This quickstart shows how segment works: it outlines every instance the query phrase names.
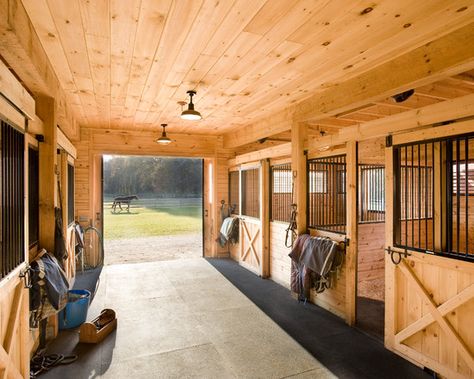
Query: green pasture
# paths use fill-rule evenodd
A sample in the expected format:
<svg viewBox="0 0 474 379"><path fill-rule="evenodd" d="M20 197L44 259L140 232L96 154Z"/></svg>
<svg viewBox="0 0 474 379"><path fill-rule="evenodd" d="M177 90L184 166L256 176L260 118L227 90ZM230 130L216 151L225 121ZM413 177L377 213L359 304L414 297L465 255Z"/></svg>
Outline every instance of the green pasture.
<svg viewBox="0 0 474 379"><path fill-rule="evenodd" d="M124 212L113 214L111 211L111 202L104 202L104 233L106 239L112 239L131 238L155 236L172 235L188 233L200 233L202 229L202 216L201 207L197 206L161 207L154 208L138 207L130 207L130 213Z"/></svg>

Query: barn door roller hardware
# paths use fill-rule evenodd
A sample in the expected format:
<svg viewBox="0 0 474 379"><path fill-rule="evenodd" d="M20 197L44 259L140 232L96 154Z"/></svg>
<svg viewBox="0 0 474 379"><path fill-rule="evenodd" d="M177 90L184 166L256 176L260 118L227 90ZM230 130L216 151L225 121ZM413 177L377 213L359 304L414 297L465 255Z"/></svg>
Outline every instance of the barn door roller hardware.
<svg viewBox="0 0 474 379"><path fill-rule="evenodd" d="M393 264L397 265L401 262L402 258L406 258L411 255L406 249L402 252L395 250L393 250L390 246L384 250L390 255L391 260Z"/></svg>

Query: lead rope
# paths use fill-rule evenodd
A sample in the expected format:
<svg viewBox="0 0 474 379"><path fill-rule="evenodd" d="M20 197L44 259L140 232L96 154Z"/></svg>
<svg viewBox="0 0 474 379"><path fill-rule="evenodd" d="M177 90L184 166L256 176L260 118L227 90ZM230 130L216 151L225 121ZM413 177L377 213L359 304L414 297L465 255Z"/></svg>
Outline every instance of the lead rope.
<svg viewBox="0 0 474 379"><path fill-rule="evenodd" d="M285 242L285 246L288 248L292 248L297 236L297 231L296 233L297 227L296 217L297 215L297 204L293 203L292 203L290 207L291 207L291 211L289 223L288 227L286 230ZM294 199L294 179L292 182L292 186L291 197L293 201ZM293 173L293 179L296 177L295 173Z"/></svg>
<svg viewBox="0 0 474 379"><path fill-rule="evenodd" d="M297 205L295 204L291 204L292 209L288 227L286 230L285 242L285 246L288 248L292 248L295 240L297 236L296 230L297 228L296 218L297 212Z"/></svg>

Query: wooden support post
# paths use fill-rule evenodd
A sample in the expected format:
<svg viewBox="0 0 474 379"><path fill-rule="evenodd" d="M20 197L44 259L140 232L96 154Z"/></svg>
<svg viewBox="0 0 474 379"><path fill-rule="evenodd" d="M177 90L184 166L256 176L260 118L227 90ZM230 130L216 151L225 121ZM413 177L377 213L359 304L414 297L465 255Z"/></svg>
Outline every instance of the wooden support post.
<svg viewBox="0 0 474 379"><path fill-rule="evenodd" d="M346 185L347 200L346 201L347 227L346 235L350 242L346 250L345 264L346 266L346 321L349 325L354 325L356 320L357 274L358 233L358 203L357 192L358 188L357 143L356 141L351 141L347 143L346 168L346 176L347 180Z"/></svg>
<svg viewBox="0 0 474 379"><path fill-rule="evenodd" d="M39 117L43 120L44 130L44 141L39 144L39 247L44 248L49 252L54 252L55 238L55 213L57 186L57 178L56 174L57 164L57 104L54 98L40 96L37 100L36 107L36 111ZM56 337L58 333L58 327L57 316L51 316L48 320L48 328L46 333L47 339Z"/></svg>
<svg viewBox="0 0 474 379"><path fill-rule="evenodd" d="M307 125L300 123L293 123L291 131L291 154L292 162L293 184L293 200L297 205L297 230L298 234L306 233L307 228L307 192L306 161L306 157L304 149L305 141L307 137Z"/></svg>
<svg viewBox="0 0 474 379"><path fill-rule="evenodd" d="M39 246L50 252L54 252L54 239L55 217L54 211L55 205L55 197L57 185L56 182L56 170L57 156L56 152L57 140L57 107L55 99L48 97L38 97L36 110L39 117L43 120L44 130L44 141L39 144Z"/></svg>
<svg viewBox="0 0 474 379"><path fill-rule="evenodd" d="M62 149L59 155L60 179L61 199L58 193L58 207L60 201L62 205L63 229L63 234L65 237L67 233L68 219L68 208L67 204L68 182L68 153L63 150Z"/></svg>
<svg viewBox="0 0 474 379"><path fill-rule="evenodd" d="M385 308L384 343L386 348L394 351L394 337L396 330L395 302L396 294L396 276L395 274L396 266L392 263L389 255L385 253ZM393 247L394 239L394 187L394 183L393 179L394 175L394 155L393 147L390 146L385 149L385 235L385 248Z"/></svg>
<svg viewBox="0 0 474 379"><path fill-rule="evenodd" d="M260 184L261 182L260 191L260 208L261 228L262 232L261 239L261 250L262 254L261 271L261 275L264 279L270 276L270 214L269 210L270 200L270 178L269 161L267 159L261 161L260 178L261 176Z"/></svg>
<svg viewBox="0 0 474 379"><path fill-rule="evenodd" d="M204 256L209 258L213 256L213 250L214 242L212 238L213 218L213 206L210 200L212 190L211 185L210 174L212 169L211 167L213 163L212 159L206 158L203 163L203 200L204 206L203 213L204 251Z"/></svg>

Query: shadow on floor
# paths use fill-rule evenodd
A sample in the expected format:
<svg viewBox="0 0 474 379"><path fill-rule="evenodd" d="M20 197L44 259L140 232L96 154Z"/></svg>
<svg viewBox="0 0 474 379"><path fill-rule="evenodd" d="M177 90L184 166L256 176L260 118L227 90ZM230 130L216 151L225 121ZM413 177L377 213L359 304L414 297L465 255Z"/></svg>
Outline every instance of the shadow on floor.
<svg viewBox="0 0 474 379"><path fill-rule="evenodd" d="M364 332L372 336L383 343L384 337L384 302L377 300L371 299L364 297L357 297L357 319L356 326Z"/></svg>
<svg viewBox="0 0 474 379"><path fill-rule="evenodd" d="M95 378L105 373L108 369L111 363L116 339L116 330L108 336L100 344L89 344L79 343L79 328L60 331L57 337L47 345L47 354L78 355L78 360L70 365L57 366L39 377L42 378L68 378L75 379L90 378ZM102 266L93 269L87 270L82 273L78 270L73 289L85 289L91 292L92 296L91 301L92 303L95 291L99 284L99 278L102 271Z"/></svg>
<svg viewBox="0 0 474 379"><path fill-rule="evenodd" d="M208 261L234 285L274 321L320 362L334 374L340 378L372 378L376 379L385 378L430 378L431 376L416 366L384 348L383 344L354 328L348 327L342 319L321 308L311 304L304 305L294 300L287 289L270 280L264 280L229 259L209 259Z"/></svg>

